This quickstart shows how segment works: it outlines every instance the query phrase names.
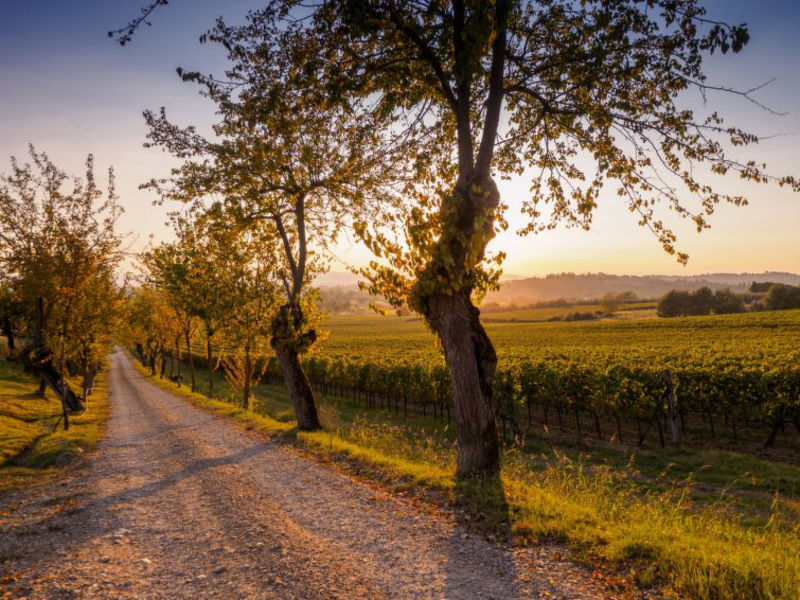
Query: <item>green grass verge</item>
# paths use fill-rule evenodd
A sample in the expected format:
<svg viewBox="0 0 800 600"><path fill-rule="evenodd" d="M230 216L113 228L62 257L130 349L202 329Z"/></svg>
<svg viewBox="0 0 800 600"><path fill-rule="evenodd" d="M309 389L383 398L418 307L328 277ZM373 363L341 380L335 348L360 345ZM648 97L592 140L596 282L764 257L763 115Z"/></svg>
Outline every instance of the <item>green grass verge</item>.
<svg viewBox="0 0 800 600"><path fill-rule="evenodd" d="M52 391L48 390L44 398L37 397L38 381L24 373L18 365L0 359L0 491L37 482L43 477L68 464L94 447L101 436L108 414L108 394L107 385L103 377L99 377L88 403L88 410L83 415L73 415L70 420L70 429L64 432L61 424L55 432L53 428L61 413L61 404Z"/></svg>
<svg viewBox="0 0 800 600"><path fill-rule="evenodd" d="M385 410L369 410L339 398L320 398L320 416L326 428L321 432L303 433L295 430L290 404L284 390L260 385L252 411L243 411L227 401L213 400L155 377L149 379L198 405L246 424L248 428L288 440L323 458L343 459L349 471L395 490L402 489L437 502L456 504L468 510L473 524L510 536L518 544L553 542L567 545L576 559L614 573L616 583L658 588L677 597L728 599L800 599L800 467L725 451L666 450L636 451L618 445L557 446L545 438L533 439L505 449L503 472L498 482L455 484L455 443L452 428L431 419L404 420ZM198 385L203 392L206 373L198 368ZM224 384L218 381L218 394L231 394Z"/></svg>

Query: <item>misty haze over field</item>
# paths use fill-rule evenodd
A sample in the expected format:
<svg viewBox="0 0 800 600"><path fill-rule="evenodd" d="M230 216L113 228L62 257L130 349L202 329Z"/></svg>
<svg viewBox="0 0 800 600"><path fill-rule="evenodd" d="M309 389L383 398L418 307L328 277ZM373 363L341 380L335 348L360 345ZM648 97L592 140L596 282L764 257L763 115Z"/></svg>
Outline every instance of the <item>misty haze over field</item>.
<svg viewBox="0 0 800 600"><path fill-rule="evenodd" d="M512 275L503 278L500 290L488 293L483 304L491 303L520 306L561 299L579 301L601 298L604 294L630 291L640 298L658 298L672 290L695 290L706 286L713 290L726 289L744 293L752 282L769 282L800 286L800 275L786 272L764 272L760 273L715 273L691 275L646 275L642 276L595 273L582 274L568 273L551 274L543 277L524 277ZM316 278L316 284L320 287L328 309L334 312L359 312L367 308L369 296L358 289L358 277L350 273L333 271Z"/></svg>

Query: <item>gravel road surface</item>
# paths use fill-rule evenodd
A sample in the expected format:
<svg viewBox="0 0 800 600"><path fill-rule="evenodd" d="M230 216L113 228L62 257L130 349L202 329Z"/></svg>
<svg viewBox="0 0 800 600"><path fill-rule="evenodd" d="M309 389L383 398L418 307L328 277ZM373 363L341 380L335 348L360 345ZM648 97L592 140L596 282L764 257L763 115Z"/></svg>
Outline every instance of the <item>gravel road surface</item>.
<svg viewBox="0 0 800 600"><path fill-rule="evenodd" d="M0 598L296 598L301 599L362 598L510 599L519 598L603 598L604 594L585 571L559 559L548 549L513 549L485 540L445 518L423 513L409 503L356 481L281 444L248 434L237 425L203 411L145 381L122 353L115 353L110 374L112 412L105 437L86 465L44 485L0 496Z"/></svg>

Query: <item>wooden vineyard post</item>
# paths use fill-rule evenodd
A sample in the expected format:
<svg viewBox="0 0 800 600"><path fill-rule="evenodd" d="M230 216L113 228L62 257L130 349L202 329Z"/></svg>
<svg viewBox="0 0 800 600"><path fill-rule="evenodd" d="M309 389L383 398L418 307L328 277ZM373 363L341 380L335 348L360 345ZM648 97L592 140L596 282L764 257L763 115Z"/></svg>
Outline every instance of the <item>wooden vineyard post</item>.
<svg viewBox="0 0 800 600"><path fill-rule="evenodd" d="M576 404L574 411L575 413L575 417L577 429L578 439L578 444L582 443L583 439L582 428L579 409Z"/></svg>
<svg viewBox="0 0 800 600"><path fill-rule="evenodd" d="M669 421L671 432L672 444L679 447L681 440L679 417L676 404L676 399L673 380L670 371L666 370L664 375L667 388L667 397Z"/></svg>
<svg viewBox="0 0 800 600"><path fill-rule="evenodd" d="M615 422L616 424L617 436L620 443L624 443L624 441L622 435L622 431L621 424L618 412L615 409L614 414Z"/></svg>

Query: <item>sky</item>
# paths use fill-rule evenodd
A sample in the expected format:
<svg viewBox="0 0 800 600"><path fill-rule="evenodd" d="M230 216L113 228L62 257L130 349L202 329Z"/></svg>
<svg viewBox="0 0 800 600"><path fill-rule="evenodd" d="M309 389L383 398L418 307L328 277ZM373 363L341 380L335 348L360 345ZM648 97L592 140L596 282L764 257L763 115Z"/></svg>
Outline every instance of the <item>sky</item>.
<svg viewBox="0 0 800 600"><path fill-rule="evenodd" d="M195 124L205 131L213 119L213 104L197 95L197 88L178 79L176 67L217 74L225 68L225 57L218 47L198 44L198 37L221 15L231 22L242 21L247 10L258 6L258 0L173 0L152 17L153 25L139 31L132 43L122 48L107 37L107 31L123 25L136 14L144 0L0 0L0 172L8 171L8 156L24 157L29 143L44 151L63 169L80 175L87 154L94 154L99 173L113 164L124 212L119 228L135 233L134 249L171 237L165 214L176 207L153 207L151 193L137 189L140 183L167 174L174 161L158 149L144 149L146 130L141 111L163 106L178 124ZM509 229L493 241L489 249L506 251L505 273L518 276L565 272L600 272L626 274L692 274L714 272L760 272L774 270L800 272L800 196L784 189L742 183L736 178L714 179L720 190L746 194L750 203L748 207L721 206L711 220L712 229L697 235L692 225L667 218L679 235L678 248L689 253L691 262L685 268L664 252L653 235L637 226L637 220L611 190L603 195L590 231L563 228L521 238L514 233L525 223L518 210L530 184L522 177L500 183L501 198L509 205ZM741 99L719 94L709 97L708 107L718 110L729 121L762 136L775 136L736 156L766 161L775 174L800 173L800 72L796 62L800 56L800 0L706 0L711 17L750 26L751 42L741 54L711 57L706 66L709 82L746 89L774 79L756 98L784 116L769 113ZM370 253L345 235L335 249L332 269L338 271L367 262ZM700 107L698 96L685 101Z"/></svg>

